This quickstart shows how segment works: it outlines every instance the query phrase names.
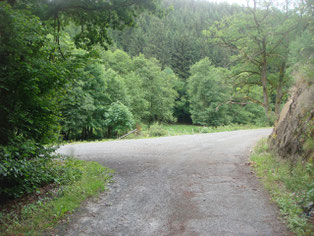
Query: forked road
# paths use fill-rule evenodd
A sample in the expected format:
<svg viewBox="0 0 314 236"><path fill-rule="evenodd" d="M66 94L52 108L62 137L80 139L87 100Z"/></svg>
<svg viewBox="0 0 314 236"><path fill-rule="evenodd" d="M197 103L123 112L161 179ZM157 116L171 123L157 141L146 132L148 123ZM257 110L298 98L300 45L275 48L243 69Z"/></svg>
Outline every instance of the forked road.
<svg viewBox="0 0 314 236"><path fill-rule="evenodd" d="M286 228L278 219L278 209L269 201L269 197L262 188L247 164L249 151L259 138L270 134L271 129L259 129L239 131L147 139L118 141L97 143L74 144L61 147L58 152L71 155L84 160L93 160L116 170L115 179L109 190L98 198L87 203L76 212L69 223L65 225L59 225L56 230L58 235L104 235L108 236L115 235L154 236L173 235L236 236L244 236L263 235L267 236L290 235Z"/></svg>

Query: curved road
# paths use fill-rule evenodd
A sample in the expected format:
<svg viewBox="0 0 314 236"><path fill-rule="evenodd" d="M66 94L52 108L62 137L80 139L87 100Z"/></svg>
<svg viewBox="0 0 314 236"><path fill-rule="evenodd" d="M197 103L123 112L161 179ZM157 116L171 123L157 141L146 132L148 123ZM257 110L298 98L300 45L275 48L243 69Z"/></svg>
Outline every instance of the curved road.
<svg viewBox="0 0 314 236"><path fill-rule="evenodd" d="M185 235L192 236L196 235L213 236L255 236L291 235L286 228L278 219L278 209L269 201L269 197L245 163L248 161L249 149L262 137L270 134L271 129L257 129L208 134L179 136L148 139L76 144L62 146L58 152L86 160L93 160L116 170L115 181L111 186L109 191L105 192L101 196L86 203L72 216L69 223L59 225L55 230L55 234L72 236L85 235L121 235L148 236Z"/></svg>

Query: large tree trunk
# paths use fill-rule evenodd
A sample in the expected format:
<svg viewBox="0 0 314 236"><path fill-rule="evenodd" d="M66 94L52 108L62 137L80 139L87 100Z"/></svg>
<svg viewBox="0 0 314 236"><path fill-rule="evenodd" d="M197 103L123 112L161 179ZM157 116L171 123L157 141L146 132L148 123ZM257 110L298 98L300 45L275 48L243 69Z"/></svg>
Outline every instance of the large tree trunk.
<svg viewBox="0 0 314 236"><path fill-rule="evenodd" d="M110 139L112 131L112 127L110 125L107 129L107 137L109 137Z"/></svg>
<svg viewBox="0 0 314 236"><path fill-rule="evenodd" d="M8 124L7 119L8 121L7 114L1 114L0 119L0 145L7 145L9 141L9 137L11 136L11 132L12 128L10 124ZM8 131L8 129L10 131L10 135Z"/></svg>
<svg viewBox="0 0 314 236"><path fill-rule="evenodd" d="M92 127L88 127L87 129L88 135L87 133L87 138L92 138L93 134L93 128Z"/></svg>
<svg viewBox="0 0 314 236"><path fill-rule="evenodd" d="M279 78L276 94L275 109L275 113L278 118L280 114L280 107L283 94L282 92L283 82L284 77L286 68L286 61L284 61L281 65L280 69Z"/></svg>
<svg viewBox="0 0 314 236"><path fill-rule="evenodd" d="M84 127L82 129L81 139L84 140L86 140L87 134L87 129L88 128Z"/></svg>

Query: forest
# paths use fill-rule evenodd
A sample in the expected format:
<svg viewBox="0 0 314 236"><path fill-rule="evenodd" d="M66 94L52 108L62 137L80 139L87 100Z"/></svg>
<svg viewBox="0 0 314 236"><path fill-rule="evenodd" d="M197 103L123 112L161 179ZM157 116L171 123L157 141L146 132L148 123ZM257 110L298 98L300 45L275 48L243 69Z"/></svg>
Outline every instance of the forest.
<svg viewBox="0 0 314 236"><path fill-rule="evenodd" d="M69 169L65 166L56 166L52 163L55 158L54 148L57 142L71 140L92 140L117 137L143 125L151 126L157 123L180 123L214 127L233 124L253 124L259 126L272 126L278 117L282 106L287 101L290 88L295 82L292 75L297 71L312 73L313 53L313 0L282 1L280 5L268 0L251 0L246 7L235 4L218 3L202 0L112 0L108 1L50 0L0 0L0 193L1 199L16 198L35 191L39 187L48 183L65 181Z"/></svg>

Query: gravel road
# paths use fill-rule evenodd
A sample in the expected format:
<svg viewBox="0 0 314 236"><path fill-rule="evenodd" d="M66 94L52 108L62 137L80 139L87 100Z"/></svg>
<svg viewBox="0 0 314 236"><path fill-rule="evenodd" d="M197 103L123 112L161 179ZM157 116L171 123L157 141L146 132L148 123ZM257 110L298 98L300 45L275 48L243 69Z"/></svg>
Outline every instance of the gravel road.
<svg viewBox="0 0 314 236"><path fill-rule="evenodd" d="M83 235L119 235L150 236L183 235L192 236L197 235L216 236L255 236L291 235L284 225L278 220L278 209L269 201L269 197L247 165L250 148L262 137L270 134L271 129L257 129L208 134L155 138L149 139L75 144L63 146L59 149L60 153L71 155L84 160L93 160L116 170L115 181L107 192L101 194L99 198L88 201L72 215L69 223L58 225L54 233L60 235L78 236Z"/></svg>

